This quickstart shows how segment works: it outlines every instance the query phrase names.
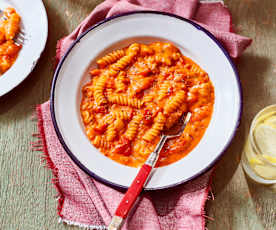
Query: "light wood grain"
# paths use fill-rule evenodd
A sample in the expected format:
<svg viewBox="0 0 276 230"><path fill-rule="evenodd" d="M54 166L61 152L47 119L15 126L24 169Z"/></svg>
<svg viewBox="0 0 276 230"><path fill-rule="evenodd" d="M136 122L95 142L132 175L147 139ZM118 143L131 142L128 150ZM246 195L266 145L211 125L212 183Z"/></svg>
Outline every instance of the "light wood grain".
<svg viewBox="0 0 276 230"><path fill-rule="evenodd" d="M40 164L39 153L30 151L29 143L33 140L31 134L36 131L35 123L31 121L34 106L45 101L49 98L50 85L53 73L52 66L55 50L56 41L73 30L101 0L44 0L49 19L49 36L46 48L39 62L34 71L23 83L10 93L0 99L0 210L0 230L21 230L26 229L30 230L47 229L51 230L68 229L79 229L58 223L56 212L57 201L55 199L56 192L51 183L51 173ZM241 125L234 140L222 160L218 164L213 181L213 192L216 198L207 202L207 215L216 220L207 223L208 230L276 230L275 209L276 205L275 192L270 188L255 184L246 178L239 164L240 156L245 138L249 128L250 122L256 112L267 105L275 103L276 91L276 0L226 0L226 4L233 14L233 20L239 33L255 39L252 45L239 60L238 67L244 92L244 111Z"/></svg>

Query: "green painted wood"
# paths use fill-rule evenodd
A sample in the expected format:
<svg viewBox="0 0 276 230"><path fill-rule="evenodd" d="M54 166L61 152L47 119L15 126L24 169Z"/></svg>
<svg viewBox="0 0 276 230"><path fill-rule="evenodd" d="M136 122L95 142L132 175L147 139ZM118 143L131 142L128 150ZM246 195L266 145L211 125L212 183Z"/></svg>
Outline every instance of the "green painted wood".
<svg viewBox="0 0 276 230"><path fill-rule="evenodd" d="M56 42L60 38L73 30L101 0L44 0L49 19L49 36L46 48L40 60L33 73L19 86L14 90L0 99L0 230L36 230L41 229L45 230L79 229L58 223L56 212L57 202L55 198L56 192L51 182L52 174L46 169L40 163L39 153L30 151L29 143L33 140L31 134L36 132L35 124L31 119L34 106L47 100L49 96L50 85L53 73L52 66ZM206 207L207 215L215 221L208 221L207 226L209 230L274 230L276 225L275 212L276 203L275 192L272 188L255 184L246 178L239 164L243 144L249 128L250 122L257 111L269 104L275 103L276 93L276 64L276 0L261 1L257 0L226 0L226 4L233 13L233 20L239 33L251 37L255 40L252 45L239 60L238 67L244 92L244 111L241 125L235 138L225 155L218 165L213 180L213 192L216 200L209 200Z"/></svg>

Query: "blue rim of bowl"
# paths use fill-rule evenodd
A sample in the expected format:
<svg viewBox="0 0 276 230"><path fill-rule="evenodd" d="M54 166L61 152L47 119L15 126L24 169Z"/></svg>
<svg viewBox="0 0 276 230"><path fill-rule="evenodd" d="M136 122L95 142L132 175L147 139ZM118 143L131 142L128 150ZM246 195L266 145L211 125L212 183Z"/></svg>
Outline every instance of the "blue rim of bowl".
<svg viewBox="0 0 276 230"><path fill-rule="evenodd" d="M53 123L57 136L61 144L66 152L69 156L78 166L82 170L95 179L114 188L121 190L126 190L128 187L109 181L97 175L85 167L77 158L71 151L66 144L64 140L58 127L55 115L54 98L55 100L55 88L59 73L64 62L66 58L69 54L75 45L87 34L94 29L100 26L105 23L117 18L131 15L136 14L154 14L168 16L178 19L193 25L196 29L200 30L206 34L210 39L214 41L224 54L230 64L234 72L237 82L239 91L240 103L239 112L239 116L234 129L223 149L213 161L206 167L192 176L177 183L172 184L167 186L152 188L145 188L144 191L152 191L164 189L169 189L175 187L192 180L200 176L206 172L214 166L226 151L232 141L239 126L241 119L243 103L242 100L242 90L238 72L229 54L220 42L207 30L201 26L194 22L190 20L177 15L172 14L159 11L134 11L116 15L105 19L94 25L84 32L73 42L64 55L58 64L54 76L51 89L50 98L50 110Z"/></svg>

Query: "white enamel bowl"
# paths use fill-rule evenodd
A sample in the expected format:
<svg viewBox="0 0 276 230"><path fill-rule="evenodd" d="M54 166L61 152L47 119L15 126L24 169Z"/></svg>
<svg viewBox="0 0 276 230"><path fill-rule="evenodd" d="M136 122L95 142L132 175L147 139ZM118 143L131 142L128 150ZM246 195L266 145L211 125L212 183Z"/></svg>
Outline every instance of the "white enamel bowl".
<svg viewBox="0 0 276 230"><path fill-rule="evenodd" d="M24 34L25 39L24 44L19 54L17 59L11 68L0 77L0 97L9 92L18 85L31 73L37 62L43 50L44 50L47 39L48 33L48 24L47 15L42 1L40 0L31 1L13 0L0 0L0 9L4 9L10 6L16 9L21 17L22 25L22 29L24 30Z"/></svg>
<svg viewBox="0 0 276 230"><path fill-rule="evenodd" d="M171 15L158 12L144 12L139 12L124 14L107 19L91 28L78 39L70 48L60 63L56 71L52 86L51 99L51 111L54 124L58 137L65 150L80 168L93 177L112 186L124 188L129 186L137 173L137 169L125 166L115 162L104 156L91 144L84 131L79 110L81 98L81 87L89 80L88 67L96 67L94 60L112 50L126 46L133 42L148 43L156 41L169 41L175 44L185 56L190 57L208 73L215 89L215 101L213 115L205 134L199 144L184 158L170 165L156 169L151 179L144 189L152 190L172 187L197 177L211 167L223 153L231 141L239 123L241 108L241 90L237 72L228 54L211 34L199 26L185 19Z"/></svg>

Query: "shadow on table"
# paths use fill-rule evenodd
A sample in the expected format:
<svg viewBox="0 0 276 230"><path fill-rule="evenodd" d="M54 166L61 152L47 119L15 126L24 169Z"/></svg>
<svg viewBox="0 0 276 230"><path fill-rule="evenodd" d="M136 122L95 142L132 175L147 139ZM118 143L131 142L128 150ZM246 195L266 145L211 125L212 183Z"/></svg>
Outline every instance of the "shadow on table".
<svg viewBox="0 0 276 230"><path fill-rule="evenodd" d="M243 114L241 123L232 142L222 158L217 164L213 178L212 189L216 197L220 193L224 194L224 189L232 178L239 165L241 156L251 121L255 114L265 105L261 104L264 103L263 98L266 93L263 76L270 66L270 61L265 57L256 56L246 52L238 61L237 68L239 69L240 79L243 91ZM220 217L220 222L213 221L210 223L213 227L218 226L225 226L225 230L229 224L233 223L230 218L234 217L228 213L231 210L222 209L216 212L216 218ZM232 202L227 205L238 207L242 204L243 200L238 197L228 198L232 194L227 192L227 197L225 197L225 206L228 202ZM210 213L209 212L213 202L207 202L206 209L206 213ZM226 221L225 223L221 223L221 221ZM230 225L228 229L232 228ZM219 205L215 206L219 208ZM227 216L227 218L223 217Z"/></svg>
<svg viewBox="0 0 276 230"><path fill-rule="evenodd" d="M248 130L251 120L256 112L264 106L262 105L258 106L258 100L263 101L262 96L266 93L263 82L264 84L263 74L268 68L270 63L268 59L264 57L254 56L249 54L245 54L240 58L237 66L239 70L240 75L240 79L243 91L243 111L242 120L240 125L232 142L222 158L217 164L217 167L213 179L213 188L216 193L219 193L228 183L230 181L238 166L240 161L240 158L247 134ZM255 112L251 111L257 108ZM260 98L258 99L258 95Z"/></svg>
<svg viewBox="0 0 276 230"><path fill-rule="evenodd" d="M258 184L253 181L248 177L246 175L246 180L248 184L248 189L255 207L256 214L257 214L262 224L266 230L274 230L276 225L276 220L275 216L276 212L275 206L276 208L276 198L275 200L276 192L276 185L266 185ZM266 221L269 219L271 221ZM265 200L262 198L266 198Z"/></svg>
<svg viewBox="0 0 276 230"><path fill-rule="evenodd" d="M241 122L241 123L238 129L237 128L236 134L233 140L221 159L220 159L216 165L215 171L213 177L212 188L216 194L220 192L229 182L233 176L240 162L240 158L243 148L243 144L245 141L246 136L245 133L245 129L244 122Z"/></svg>
<svg viewBox="0 0 276 230"><path fill-rule="evenodd" d="M257 112L267 105L264 99L270 97L269 93L266 88L267 86L265 85L266 79L263 78L266 76L266 72L271 68L271 61L267 57L259 56L252 55L247 53L240 58L237 66L239 70L240 74L240 78L243 91L243 118L246 118L246 126L249 127L251 121Z"/></svg>

